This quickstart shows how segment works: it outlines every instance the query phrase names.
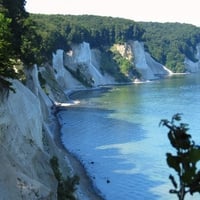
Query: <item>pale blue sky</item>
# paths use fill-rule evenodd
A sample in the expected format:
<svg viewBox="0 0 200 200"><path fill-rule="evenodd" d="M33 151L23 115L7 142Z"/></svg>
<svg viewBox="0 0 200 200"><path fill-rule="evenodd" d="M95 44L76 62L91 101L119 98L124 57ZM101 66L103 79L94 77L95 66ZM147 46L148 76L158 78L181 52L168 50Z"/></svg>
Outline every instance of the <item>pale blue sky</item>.
<svg viewBox="0 0 200 200"><path fill-rule="evenodd" d="M28 12L34 13L55 14L73 14L77 15L84 14L91 14L105 16L109 16L126 18L135 20L136 21L145 21L168 22L173 22L188 23L196 25L200 27L200 8L198 5L198 0L161 0L27 0L26 8Z"/></svg>

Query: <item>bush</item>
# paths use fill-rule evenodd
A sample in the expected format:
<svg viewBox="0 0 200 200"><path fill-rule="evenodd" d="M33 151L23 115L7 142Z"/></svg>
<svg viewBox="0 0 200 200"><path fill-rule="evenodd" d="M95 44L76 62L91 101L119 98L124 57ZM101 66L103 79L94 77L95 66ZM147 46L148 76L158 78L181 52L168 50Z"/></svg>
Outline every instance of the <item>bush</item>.
<svg viewBox="0 0 200 200"><path fill-rule="evenodd" d="M50 164L54 173L55 176L58 182L57 193L57 199L60 200L76 200L75 195L74 197L74 193L76 190L76 185L79 184L79 177L76 175L72 176L74 177L69 177L68 175L67 179L64 179L60 171L59 167L58 158L55 156L53 156L50 160Z"/></svg>

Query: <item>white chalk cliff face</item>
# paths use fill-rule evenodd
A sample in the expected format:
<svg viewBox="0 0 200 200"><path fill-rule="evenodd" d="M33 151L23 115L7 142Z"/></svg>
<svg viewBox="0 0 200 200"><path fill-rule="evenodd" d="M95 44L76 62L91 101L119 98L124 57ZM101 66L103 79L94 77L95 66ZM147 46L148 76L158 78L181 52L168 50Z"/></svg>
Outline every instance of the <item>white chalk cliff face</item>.
<svg viewBox="0 0 200 200"><path fill-rule="evenodd" d="M53 67L55 70L56 78L58 82L64 90L73 89L77 89L83 87L84 83L70 73L70 71L81 77L85 82L94 87L101 85L112 84L116 83L113 77L107 74L106 73L102 74L100 68L100 60L101 52L95 49L91 49L89 44L85 42L78 45L72 45L71 50L65 54L63 50L57 50L55 54L53 54ZM134 58L134 64L138 70L141 74L143 80L150 80L159 78L161 76L166 76L171 72L164 67L164 66L157 62L151 57L149 53L145 52L143 44L137 41L131 41L122 45L117 45L119 50L123 56L129 59Z"/></svg>
<svg viewBox="0 0 200 200"><path fill-rule="evenodd" d="M86 87L83 82L88 82L92 88L100 85L115 84L116 82L113 77L105 73L101 73L100 67L101 51L96 49L91 49L88 43L84 42L78 45L72 45L71 51L65 52L59 48L53 55L52 66L40 67L39 72L44 80L43 86L45 89L45 93L41 86L41 82L38 79L38 67L35 65L32 70L27 71L29 80L27 88L20 82L14 79L13 83L16 93L10 92L9 96L4 101L0 100L0 155L1 159L0 170L0 199L13 199L17 200L26 199L36 200L41 199L45 199L52 200L57 198L57 183L52 170L49 164L49 159L54 155L62 157L53 140L54 134L52 126L51 109L53 103L60 102L67 102L66 91L77 89L83 89ZM142 80L151 80L163 76L169 75L171 72L164 66L154 60L149 53L145 52L143 44L137 41L130 41L122 45L116 44L117 51L124 57L130 60L142 76ZM195 72L200 71L200 43L197 47L197 52L196 56L197 62L193 62L186 57L185 64L189 72ZM64 160L63 165L68 165Z"/></svg>
<svg viewBox="0 0 200 200"><path fill-rule="evenodd" d="M142 79L147 80L149 80L158 79L159 77L168 75L170 72L170 71L166 69L163 65L157 62L153 59L149 53L145 52L144 48L142 43L137 41L130 41L126 44L129 45L132 52L133 57L133 61L136 68L141 74L142 75Z"/></svg>
<svg viewBox="0 0 200 200"><path fill-rule="evenodd" d="M97 51L99 50L91 49L89 43L84 42L78 45L72 45L72 50L66 53L65 57L63 58L65 59L64 64L66 66L71 70L75 72L79 71L79 72L84 80L85 79L90 85L95 87L99 85L111 84L115 83L114 79L106 73L103 75L100 70L100 62L98 58L100 53L100 52Z"/></svg>
<svg viewBox="0 0 200 200"><path fill-rule="evenodd" d="M0 93L0 114L1 118L0 123L0 155L1 159L0 172L0 199L13 199L18 200L27 199L36 200L40 199L57 200L57 181L49 162L53 155L59 159L60 169L64 177L71 175L71 171L65 156L55 143L54 140L55 134L57 130L56 118L52 113L52 106L54 101L59 100L66 102L67 101L66 97L56 81L52 71L47 66L45 69L41 68L40 71L44 76L47 88L52 88L48 90L48 96L44 92L38 79L38 69L36 65L30 70L27 73L30 80L29 83L30 89L19 81L13 79L13 86L17 93L10 92L7 98Z"/></svg>
<svg viewBox="0 0 200 200"><path fill-rule="evenodd" d="M77 89L82 87L82 84L71 75L69 71L64 68L64 51L60 49L58 49L53 55L53 67L55 71L55 76L57 81L63 89L64 90L73 89Z"/></svg>
<svg viewBox="0 0 200 200"><path fill-rule="evenodd" d="M67 90L85 88L84 84L75 76L81 75L82 80L87 81L93 87L101 85L116 83L113 77L105 73L101 74L100 66L101 52L96 49L91 49L88 43L84 42L78 45L73 45L71 51L66 53L62 50L58 50L53 55L53 66L40 67L39 72L44 80L43 87L45 87L46 94L41 86L41 82L38 79L38 69L36 65L31 70L27 70L28 83L28 87L24 86L21 82L14 80L13 85L17 93L10 92L9 96L0 102L0 113L1 117L0 124L0 155L1 159L0 170L0 193L1 199L13 199L17 200L26 199L36 200L41 199L45 199L52 200L57 198L57 182L49 163L49 159L55 154L63 159L53 140L53 134L51 108L54 102L66 102L67 98L64 92ZM167 74L160 64L155 62L149 54L145 53L143 46L138 42L130 42L126 44L125 57L134 58L136 67L141 71L144 79L151 79L155 78L157 74ZM68 165L64 160L63 165Z"/></svg>
<svg viewBox="0 0 200 200"><path fill-rule="evenodd" d="M190 59L186 58L185 59L184 63L187 71L193 73L200 72L200 45L199 43L196 47L196 52L197 52L195 56L195 58L198 60L195 62L191 61Z"/></svg>
<svg viewBox="0 0 200 200"><path fill-rule="evenodd" d="M10 92L8 99L0 102L0 111L1 115L0 126L0 155L1 159L0 172L0 187L1 199L38 199L42 198L47 199L56 199L56 192L57 185L51 169L49 165L49 158L43 148L43 133L42 135L43 119L39 99L27 88L18 81L13 82L16 93Z"/></svg>
<svg viewBox="0 0 200 200"><path fill-rule="evenodd" d="M172 73L171 71L161 64L155 61L148 52L145 52L144 48L142 43L138 41L130 41L123 44L116 44L115 47L120 54L124 57L131 61L138 71L140 72L142 80L151 80L158 79L158 78L166 76Z"/></svg>
<svg viewBox="0 0 200 200"><path fill-rule="evenodd" d="M53 103L60 102L65 102L68 100L64 92L68 90L79 89L85 88L84 84L75 76L80 75L83 80L91 84L92 88L101 85L112 84L116 83L113 77L105 73L101 74L100 65L101 52L96 49L91 49L88 43L84 42L78 45L72 45L72 50L66 53L62 50L58 50L53 55L53 66L40 67L40 73L44 81L43 85L47 94L45 94L38 79L38 70L36 64L31 71L27 72L29 80L29 88L25 86L20 82L16 80L12 81L17 93L10 92L9 96L3 100L0 93L0 156L1 160L0 169L0 199L11 200L31 199L32 200L44 199L52 200L57 199L57 182L48 161L54 154L62 160L63 171L67 172L63 167L67 164L64 157L58 149L53 140L54 134L54 129L52 125L51 110ZM131 60L141 74L143 80L150 80L172 73L162 65L154 60L149 53L145 52L143 44L137 41L130 41L124 44L116 46L121 55ZM193 72L200 71L200 43L197 47L197 52L196 57L198 61L195 63L186 58L185 63L188 71Z"/></svg>

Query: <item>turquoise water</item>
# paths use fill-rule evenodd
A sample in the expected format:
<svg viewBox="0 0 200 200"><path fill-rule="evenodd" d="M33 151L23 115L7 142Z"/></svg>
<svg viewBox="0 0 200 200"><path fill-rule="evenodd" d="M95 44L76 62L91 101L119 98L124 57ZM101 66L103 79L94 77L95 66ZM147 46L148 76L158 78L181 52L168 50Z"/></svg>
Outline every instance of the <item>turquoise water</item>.
<svg viewBox="0 0 200 200"><path fill-rule="evenodd" d="M200 74L194 75L176 76L166 79L147 83L124 86L116 86L106 92L96 90L77 94L72 97L81 100L81 104L60 112L59 115L62 122L62 140L66 147L80 159L87 169L93 180L94 185L99 189L107 200L113 200L120 199L127 200L160 199L164 200L177 199L174 195L167 193L172 187L168 177L171 172L174 176L175 172L167 167L165 153L174 151L171 147L167 138L167 128L158 126L161 119L171 119L172 115L176 113L183 113L182 122L188 123L190 128L189 132L197 144L200 144Z"/></svg>

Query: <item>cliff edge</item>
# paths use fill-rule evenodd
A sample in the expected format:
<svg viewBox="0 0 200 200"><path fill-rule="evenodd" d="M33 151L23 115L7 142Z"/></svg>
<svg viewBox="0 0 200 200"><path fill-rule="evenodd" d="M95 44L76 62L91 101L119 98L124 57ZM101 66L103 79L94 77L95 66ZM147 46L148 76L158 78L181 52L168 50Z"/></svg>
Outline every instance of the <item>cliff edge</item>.
<svg viewBox="0 0 200 200"><path fill-rule="evenodd" d="M84 43L73 45L70 51L57 50L53 55L52 65L47 64L40 67L35 66L26 72L26 86L17 80L13 80L13 86L16 92L10 92L8 96L0 95L0 155L1 159L0 172L0 191L2 200L15 199L15 200L28 199L46 199L50 200L57 199L57 192L58 182L50 164L50 160L54 155L58 158L60 169L64 177L71 176L73 172L66 155L59 146L55 142L55 138L58 133L59 129L55 113L55 105L62 105L62 103L72 103L67 94L71 91L101 86L101 85L114 84L118 83L114 77L101 69L102 51L95 49L91 49L88 43ZM144 49L142 43L135 41L130 41L125 44L115 46L120 55L129 60L141 74L141 80L157 79L161 76L169 75L170 71L152 58ZM77 192L77 198L81 199ZM195 69L200 67L195 65ZM189 66L189 61L186 62Z"/></svg>

